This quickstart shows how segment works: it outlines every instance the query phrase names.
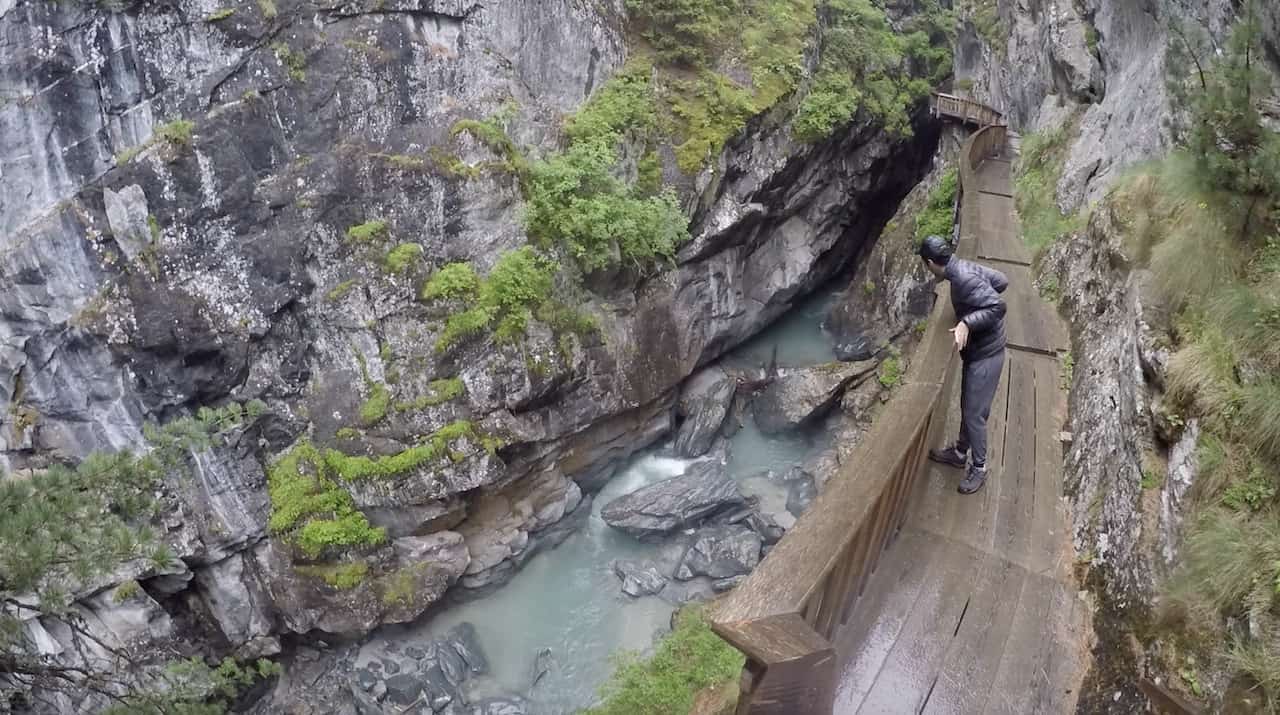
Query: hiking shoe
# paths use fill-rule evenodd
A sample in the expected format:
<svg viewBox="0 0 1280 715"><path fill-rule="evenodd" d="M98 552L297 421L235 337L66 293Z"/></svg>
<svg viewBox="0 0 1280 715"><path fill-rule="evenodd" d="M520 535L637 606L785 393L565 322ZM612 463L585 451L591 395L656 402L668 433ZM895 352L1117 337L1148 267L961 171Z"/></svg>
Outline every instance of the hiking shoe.
<svg viewBox="0 0 1280 715"><path fill-rule="evenodd" d="M984 484L987 476L987 469L984 467L979 467L971 466L966 475L959 485L958 490L961 494L972 494L980 490Z"/></svg>
<svg viewBox="0 0 1280 715"><path fill-rule="evenodd" d="M930 460L936 462L958 468L966 467L967 457L965 453L959 451L953 444L944 448L938 449L930 449L928 456Z"/></svg>

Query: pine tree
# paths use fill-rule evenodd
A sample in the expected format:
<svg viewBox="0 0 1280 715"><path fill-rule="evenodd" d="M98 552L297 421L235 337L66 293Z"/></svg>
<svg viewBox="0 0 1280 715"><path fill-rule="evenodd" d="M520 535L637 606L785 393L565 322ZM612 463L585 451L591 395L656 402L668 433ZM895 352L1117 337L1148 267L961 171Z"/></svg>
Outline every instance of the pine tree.
<svg viewBox="0 0 1280 715"><path fill-rule="evenodd" d="M214 434L239 424L244 416L261 414L263 405L255 401L246 412L239 404L217 410L203 409L197 417L177 420L161 428L147 427L148 449L142 453L126 451L93 454L75 466L56 465L28 476L0 474L0 711L61 693L94 693L119 704L121 713L189 713L220 712L217 698L227 696L228 690L273 670L271 663L259 664L255 672L243 670L233 660L211 667L199 659L179 660L159 668L145 668L143 663L95 638L72 606L72 596L78 588L128 562L139 561L144 571L165 568L176 558L150 526L162 507L157 498L166 475L185 467L190 452L210 447ZM36 617L59 622L113 657L113 669L83 668L40 655L26 636L24 622Z"/></svg>

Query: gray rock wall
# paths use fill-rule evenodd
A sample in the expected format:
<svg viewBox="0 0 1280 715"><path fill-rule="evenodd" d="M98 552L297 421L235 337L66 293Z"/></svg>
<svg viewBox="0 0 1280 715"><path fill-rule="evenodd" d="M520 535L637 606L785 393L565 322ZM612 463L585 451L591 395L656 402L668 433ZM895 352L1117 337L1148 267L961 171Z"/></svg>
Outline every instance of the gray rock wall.
<svg viewBox="0 0 1280 715"><path fill-rule="evenodd" d="M476 167L496 157L469 136L451 136L453 123L516 107L503 128L535 157L557 147L562 119L622 64L621 3L413 0L326 5L278 0L270 17L259 2L125 3L120 11L95 4L0 0L0 326L0 467L14 472L143 443L141 426L226 400L262 399L270 408L237 443L194 457L189 477L171 484L166 536L184 565L174 573L136 568L85 591L86 609L116 583L137 577L154 606L153 635L166 638L176 630L160 618L177 598L243 656L274 652L282 633L355 632L415 617L456 582L481 589L499 582L590 502L582 497L621 460L670 431L682 380L784 313L804 295L861 255L930 161L937 129L923 122L909 140L861 124L823 144L797 145L781 116L760 117L683 191L695 234L672 267L649 279L582 296L602 335L564 338L537 324L519 347L478 341L439 355L432 348L443 318L414 299L431 266L468 259L485 271L501 251L525 244L518 186L502 171L464 178L441 164L441 153ZM358 506L389 531L390 544L370 555L370 582L347 592L300 573L288 545L268 535L264 465L300 438L365 456L393 455L459 419L507 442L496 456L471 444L451 465L413 470L392 482L347 484ZM376 425L360 425L361 405L380 384L394 403L415 401L435 379L457 376L466 393L442 405L390 410ZM420 246L423 260L403 274L383 270L381 254L400 242ZM387 221L388 235L372 248L352 244L346 229L371 220ZM74 633L45 637L41 622L29 628L53 653L81 647ZM402 603L386 596L407 577L416 595Z"/></svg>

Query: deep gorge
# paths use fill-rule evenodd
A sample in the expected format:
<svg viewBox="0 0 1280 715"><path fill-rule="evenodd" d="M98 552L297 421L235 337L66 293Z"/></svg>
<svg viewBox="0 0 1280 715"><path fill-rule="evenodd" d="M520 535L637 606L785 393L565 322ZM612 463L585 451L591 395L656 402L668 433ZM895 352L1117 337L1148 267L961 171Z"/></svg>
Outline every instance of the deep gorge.
<svg viewBox="0 0 1280 715"><path fill-rule="evenodd" d="M654 269L639 264L554 275L555 300L510 313L528 326L514 343L480 335L441 349L440 334L458 308L418 295L434 268L466 260L483 275L525 242L523 162L555 158L563 121L622 67L628 53L620 5L404 3L330 6L268 2L201 8L131 3L116 8L24 2L1 6L0 211L5 229L3 388L10 406L1 446L6 471L22 476L105 452L150 448L149 423L184 425L165 436L192 453L158 483L154 522L164 557L127 560L76 585L70 600L88 632L64 629L56 617L19 617L44 653L86 665L105 655L94 643L104 638L143 663L187 655L241 658L316 653L312 642L354 639L383 624L410 622L437 603L498 590L529 557L576 533L596 493L640 451L681 428L680 386L691 375L777 320L821 286L865 261L900 201L932 166L939 130L915 104L912 137L891 136L866 117L816 142L792 139L786 102L755 114L696 170L653 135L627 135L619 163L627 186L658 169L691 219L689 240ZM868 346L904 333L910 316L901 310L892 325L858 325ZM51 708L98 708L103 702L57 694ZM320 703L329 693L282 693Z"/></svg>

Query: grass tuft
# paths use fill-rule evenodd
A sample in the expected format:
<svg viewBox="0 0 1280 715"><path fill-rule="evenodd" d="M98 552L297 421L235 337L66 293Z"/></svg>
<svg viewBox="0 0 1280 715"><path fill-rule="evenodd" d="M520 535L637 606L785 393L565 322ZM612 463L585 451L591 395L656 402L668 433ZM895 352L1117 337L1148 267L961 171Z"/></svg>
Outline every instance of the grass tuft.
<svg viewBox="0 0 1280 715"><path fill-rule="evenodd" d="M699 607L687 607L679 613L674 630L660 641L653 656L644 660L632 654L619 655L617 672L602 688L603 703L585 711L583 715L665 715L690 712L696 693L705 688L738 679L745 661L741 654L718 637L711 629Z"/></svg>

